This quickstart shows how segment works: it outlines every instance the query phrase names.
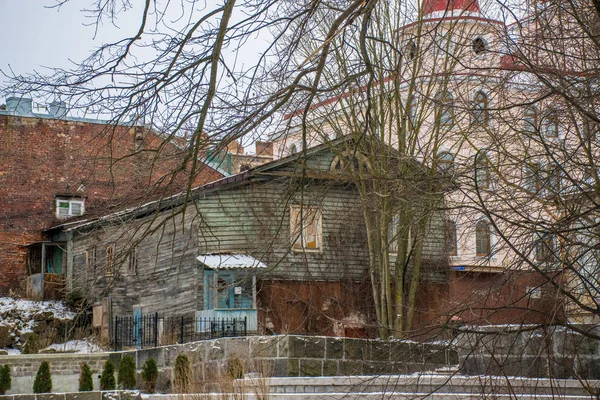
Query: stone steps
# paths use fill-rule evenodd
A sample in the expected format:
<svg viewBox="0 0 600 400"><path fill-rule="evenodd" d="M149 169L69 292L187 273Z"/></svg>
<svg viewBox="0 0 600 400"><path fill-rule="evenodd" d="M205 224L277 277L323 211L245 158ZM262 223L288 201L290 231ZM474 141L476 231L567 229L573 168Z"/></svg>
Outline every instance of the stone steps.
<svg viewBox="0 0 600 400"><path fill-rule="evenodd" d="M151 400L197 400L208 399L281 400L286 399L299 400L362 399L366 400L385 399L393 400L422 398L443 400L492 398L497 399L564 399L568 400L595 399L599 397L591 395L579 381L572 380L535 379L515 377L463 376L453 375L431 374L431 375L352 376L348 377L295 377L239 380L235 382L239 392L238 395L217 393L186 395L156 395L144 396ZM587 385L599 393L600 381L588 381Z"/></svg>

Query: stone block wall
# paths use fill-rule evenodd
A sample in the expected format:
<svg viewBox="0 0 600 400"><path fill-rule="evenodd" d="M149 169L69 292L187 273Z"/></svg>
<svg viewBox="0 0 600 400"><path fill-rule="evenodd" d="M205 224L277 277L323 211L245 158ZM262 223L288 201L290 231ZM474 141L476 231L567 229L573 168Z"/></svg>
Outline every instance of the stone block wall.
<svg viewBox="0 0 600 400"><path fill-rule="evenodd" d="M459 334L456 341L459 356L461 372L468 375L489 375L539 377L591 379L600 379L600 341L595 339L600 332L599 328L582 326L576 327L584 334L561 327L551 327L545 328L510 326L475 327L472 331Z"/></svg>
<svg viewBox="0 0 600 400"><path fill-rule="evenodd" d="M32 393L34 377L42 361L49 361L53 383L53 392L77 391L80 364L86 362L93 371L94 389L99 388L99 378L106 360L111 359L118 369L121 358L130 354L136 362L138 373L138 387L142 388L141 370L146 360L153 358L157 363L160 373L157 385L158 392L170 392L173 379L173 368L178 354L186 354L193 366L194 379L205 383L228 374L232 366L242 366L244 374L256 374L264 376L285 377L364 375L410 373L424 371L457 364L458 356L456 352L442 345L420 344L414 342L394 340L389 341L345 338L302 336L251 336L240 338L225 338L147 349L107 353L87 354L47 354L0 356L0 365L8 364L11 368L13 386L7 394Z"/></svg>
<svg viewBox="0 0 600 400"><path fill-rule="evenodd" d="M111 353L110 357L117 366L122 357L129 354L136 360L137 368L141 369L146 360L152 357L157 363L161 372L158 384L159 391L167 391L173 376L173 369L176 357L183 352L190 360L199 379L209 381L219 374L226 374L232 362L241 363L245 373L255 373L277 377L320 376L331 376L411 373L422 371L429 371L438 368L457 364L458 356L456 352L442 345L424 344L398 340L390 341L346 338L302 336L256 336L241 338L227 338L170 346L126 352Z"/></svg>
<svg viewBox="0 0 600 400"><path fill-rule="evenodd" d="M7 394L32 393L34 378L42 362L46 360L49 364L53 385L53 392L72 392L78 390L78 383L80 364L87 363L93 373L94 387L99 389L99 376L103 368L104 363L109 357L109 353L82 354L65 353L61 354L41 354L0 356L0 365L9 365L11 370L12 382L12 387Z"/></svg>

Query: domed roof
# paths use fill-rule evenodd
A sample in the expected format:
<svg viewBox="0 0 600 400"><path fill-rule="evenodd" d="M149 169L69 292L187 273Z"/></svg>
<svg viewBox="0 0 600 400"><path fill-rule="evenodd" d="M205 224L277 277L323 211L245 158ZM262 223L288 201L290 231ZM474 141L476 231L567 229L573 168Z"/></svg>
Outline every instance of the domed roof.
<svg viewBox="0 0 600 400"><path fill-rule="evenodd" d="M429 14L440 11L446 12L450 14L455 10L472 12L479 13L480 11L478 0L423 0L422 6L422 10L423 14Z"/></svg>

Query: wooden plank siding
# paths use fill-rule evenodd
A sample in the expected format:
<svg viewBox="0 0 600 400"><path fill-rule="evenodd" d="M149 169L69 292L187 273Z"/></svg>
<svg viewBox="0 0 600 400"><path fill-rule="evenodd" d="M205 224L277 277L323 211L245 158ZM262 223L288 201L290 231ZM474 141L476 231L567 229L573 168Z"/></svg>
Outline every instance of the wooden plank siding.
<svg viewBox="0 0 600 400"><path fill-rule="evenodd" d="M196 259L197 229L194 228L197 215L193 206L186 210L185 216L179 215L172 217L173 212L169 210L156 215L151 215L141 219L103 226L97 226L92 230L84 232L73 232L72 239L72 284L72 293L89 298L93 303L105 297L112 297L113 315L130 315L134 305L141 305L144 313L148 312L171 313L175 310L179 313L191 313L198 309L199 268ZM106 276L106 247L115 245L115 258L113 276ZM86 266L86 250L96 248L96 269ZM137 260L137 270L135 274L128 273L128 261L134 247ZM145 230L160 225L160 229L144 236Z"/></svg>
<svg viewBox="0 0 600 400"><path fill-rule="evenodd" d="M345 187L324 182L314 181L297 191L290 184L290 180L281 178L270 181L257 183L241 188L215 192L196 202L201 214L198 239L199 253L228 252L246 253L264 262L269 267L259 276L267 276L271 279L318 280L363 279L368 267L368 254L359 200L355 190L349 186ZM318 251L293 251L290 229L290 208L293 203L320 207L322 211L322 249Z"/></svg>
<svg viewBox="0 0 600 400"><path fill-rule="evenodd" d="M314 289L319 293L335 288L340 292L340 302L350 304L350 299L345 299L343 293L360 292L369 287L369 258L363 209L358 191L351 183L326 176L335 155L325 147L324 151L313 153L305 160L296 157L284 162L278 161L259 167L253 171L200 187L193 192L193 201L187 204L185 216L170 217L183 207L175 202L173 207L145 216L116 217L82 228L57 229L55 240L67 240L71 249L70 260L71 291L86 296L96 303L104 297L112 297L113 315L130 315L134 305L141 305L143 313L183 314L203 309L203 268L196 259L197 255L215 253L241 253L250 255L266 264L266 269L257 271L259 282L271 282L272 289L265 288L265 297L276 298L285 291L278 282L289 282L289 289L299 284L321 282L318 286L302 286L307 293ZM293 249L290 228L290 207L299 204L319 207L322 213L322 245L318 251L298 251ZM441 211L432 218L425 245L425 265L445 265L443 215ZM115 244L115 272L113 277L105 276L106 247ZM262 313L272 320L276 328L284 328L286 311L276 315L274 306ZM134 245L137 253L137 274L127 274L127 261ZM86 266L86 250L96 247L96 272ZM358 296L360 303L369 303L369 297ZM144 236L148 228L159 226L157 230ZM351 315L352 306L344 308L344 315ZM329 301L326 293L318 296ZM320 179L306 178L320 174ZM314 305L315 310L323 305Z"/></svg>

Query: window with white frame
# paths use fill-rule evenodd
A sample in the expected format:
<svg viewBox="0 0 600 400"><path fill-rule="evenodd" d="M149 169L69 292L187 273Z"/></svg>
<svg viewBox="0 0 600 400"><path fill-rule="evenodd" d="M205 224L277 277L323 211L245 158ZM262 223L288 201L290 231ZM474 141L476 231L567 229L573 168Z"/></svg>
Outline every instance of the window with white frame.
<svg viewBox="0 0 600 400"><path fill-rule="evenodd" d="M417 123L417 116L418 108L417 97L414 95L409 98L407 104L408 108L408 119L411 127L415 127Z"/></svg>
<svg viewBox="0 0 600 400"><path fill-rule="evenodd" d="M398 232L399 216L395 215L391 217L388 228L388 253L397 253L398 249Z"/></svg>
<svg viewBox="0 0 600 400"><path fill-rule="evenodd" d="M482 151L476 156L475 165L475 178L477 186L482 189L486 189L490 188L491 184L491 161L489 156L486 151Z"/></svg>
<svg viewBox="0 0 600 400"><path fill-rule="evenodd" d="M437 122L441 125L450 127L454 125L454 115L453 113L454 99L453 95L449 92L443 92L437 94L435 98L436 103L435 108L435 118Z"/></svg>
<svg viewBox="0 0 600 400"><path fill-rule="evenodd" d="M522 120L523 126L523 131L526 133L534 133L537 128L537 110L532 106L524 108Z"/></svg>
<svg viewBox="0 0 600 400"><path fill-rule="evenodd" d="M559 134L559 118L558 114L556 110L551 109L545 114L543 123L544 129L544 136L549 139L554 139L558 138Z"/></svg>
<svg viewBox="0 0 600 400"><path fill-rule="evenodd" d="M542 168L540 162L531 162L525 164L523 174L523 180L524 188L529 191L534 193L538 193L542 190L543 184L541 174Z"/></svg>
<svg viewBox="0 0 600 400"><path fill-rule="evenodd" d="M290 209L290 225L292 248L299 251L318 251L322 250L322 212L320 207L296 205L292 205Z"/></svg>
<svg viewBox="0 0 600 400"><path fill-rule="evenodd" d="M56 217L61 218L66 218L70 217L83 215L85 210L84 203L84 198L59 199L56 199Z"/></svg>
<svg viewBox="0 0 600 400"><path fill-rule="evenodd" d="M535 251L535 260L539 262L550 263L554 263L558 259L556 251L557 251L557 239L555 235L551 234L539 234L539 233L535 235L534 249Z"/></svg>
<svg viewBox="0 0 600 400"><path fill-rule="evenodd" d="M450 175L454 174L455 166L455 158L454 154L446 151L439 152L436 157L437 169L438 173L445 175Z"/></svg>
<svg viewBox="0 0 600 400"><path fill-rule="evenodd" d="M477 91L473 98L473 106L471 120L472 125L477 126L487 126L489 123L489 101L488 97L486 93L482 91Z"/></svg>

